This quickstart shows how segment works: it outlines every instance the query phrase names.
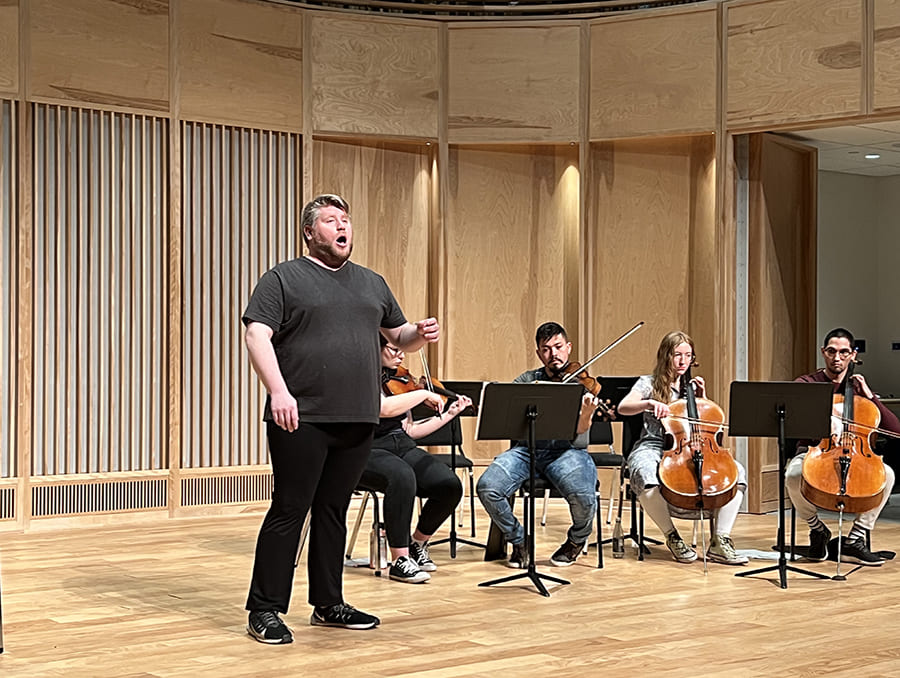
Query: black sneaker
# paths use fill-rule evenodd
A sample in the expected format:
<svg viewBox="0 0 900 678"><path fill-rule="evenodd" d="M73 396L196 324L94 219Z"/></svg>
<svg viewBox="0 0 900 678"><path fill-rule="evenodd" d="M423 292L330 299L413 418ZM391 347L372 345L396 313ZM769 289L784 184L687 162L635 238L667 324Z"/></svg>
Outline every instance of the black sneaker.
<svg viewBox="0 0 900 678"><path fill-rule="evenodd" d="M566 567L574 564L584 548L584 544L576 544L569 539L559 547L549 560L551 564L558 567Z"/></svg>
<svg viewBox="0 0 900 678"><path fill-rule="evenodd" d="M861 538L851 541L844 537L841 544L841 550L840 554L841 562L853 563L868 566L881 566L885 561L879 556L870 552L866 546L865 539Z"/></svg>
<svg viewBox="0 0 900 678"><path fill-rule="evenodd" d="M529 557L524 542L522 543L512 545L512 552L509 557L507 563L508 567L516 569L527 569L529 564Z"/></svg>
<svg viewBox="0 0 900 678"><path fill-rule="evenodd" d="M418 565L419 569L425 572L433 572L438 568L430 557L427 546L427 542L421 545L412 540L409 546L409 557Z"/></svg>
<svg viewBox="0 0 900 678"><path fill-rule="evenodd" d="M337 627L358 630L364 630L373 628L380 624L380 618L360 611L345 603L340 603L329 607L316 607L311 615L310 624L314 626Z"/></svg>
<svg viewBox="0 0 900 678"><path fill-rule="evenodd" d="M406 583L424 583L430 579L430 574L422 570L410 556L402 556L395 559L389 570L389 575L390 579Z"/></svg>
<svg viewBox="0 0 900 678"><path fill-rule="evenodd" d="M831 533L829 529L823 525L821 529L816 529L810 530L810 545L807 554L807 559L814 561L822 561L826 559L828 555L828 544L831 537Z"/></svg>
<svg viewBox="0 0 900 678"><path fill-rule="evenodd" d="M268 644L287 644L293 642L292 633L279 617L277 612L271 611L250 611L247 628L249 635L260 642Z"/></svg>

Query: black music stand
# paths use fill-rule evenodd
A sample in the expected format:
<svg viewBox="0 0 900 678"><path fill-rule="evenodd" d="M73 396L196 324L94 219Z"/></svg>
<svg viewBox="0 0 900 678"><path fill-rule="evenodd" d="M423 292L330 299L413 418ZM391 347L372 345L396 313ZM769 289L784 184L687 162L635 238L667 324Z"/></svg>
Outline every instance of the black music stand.
<svg viewBox="0 0 900 678"><path fill-rule="evenodd" d="M535 451L538 440L571 440L575 438L582 397L584 390L580 383L563 384L559 383L536 382L532 383L489 383L484 386L478 418L476 440L526 440L529 452L529 475L531 488L535 483ZM535 512L534 492L530 492L527 501L528 515L525 526L525 538L529 561L525 572L481 583L478 586L489 586L528 577L542 596L549 597L549 593L540 579L544 579L565 585L571 582L553 576L537 573L535 565L534 521Z"/></svg>
<svg viewBox="0 0 900 678"><path fill-rule="evenodd" d="M456 462L458 449L461 449L462 439L462 431L459 418L465 416L476 416L479 407L484 381L442 381L443 387L447 390L460 395L468 396L472 402L472 406L466 408L448 425L450 430L450 449L451 471L455 476L457 469ZM455 559L457 544L464 544L480 548L487 548L484 544L458 537L456 526L456 509L450 515L450 536L430 542L431 546L449 543L450 547L450 557ZM433 434L416 442L425 446L439 444L446 444L446 442L428 442ZM474 526L474 513L471 518ZM474 498L469 499L474 503Z"/></svg>
<svg viewBox="0 0 900 678"><path fill-rule="evenodd" d="M831 579L827 575L787 565L785 554L785 475L786 457L785 438L822 439L830 435L830 420L832 405L833 383L783 382L742 382L736 381L731 383L729 436L778 437L779 511L777 546L780 554L777 565L746 572L739 572L735 576L744 577L778 570L781 589L787 589L787 570L822 579Z"/></svg>

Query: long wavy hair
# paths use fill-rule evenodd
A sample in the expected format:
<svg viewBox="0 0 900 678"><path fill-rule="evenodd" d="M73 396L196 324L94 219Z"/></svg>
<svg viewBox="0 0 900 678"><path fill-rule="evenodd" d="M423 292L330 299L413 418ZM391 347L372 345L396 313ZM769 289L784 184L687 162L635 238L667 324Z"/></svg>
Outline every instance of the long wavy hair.
<svg viewBox="0 0 900 678"><path fill-rule="evenodd" d="M676 347L683 343L689 344L694 357L691 366L697 366L694 344L690 336L681 331L673 331L664 336L660 343L657 354L657 361L652 376L652 389L651 398L667 404L672 401L671 392L671 386L678 376L673 363L673 357Z"/></svg>

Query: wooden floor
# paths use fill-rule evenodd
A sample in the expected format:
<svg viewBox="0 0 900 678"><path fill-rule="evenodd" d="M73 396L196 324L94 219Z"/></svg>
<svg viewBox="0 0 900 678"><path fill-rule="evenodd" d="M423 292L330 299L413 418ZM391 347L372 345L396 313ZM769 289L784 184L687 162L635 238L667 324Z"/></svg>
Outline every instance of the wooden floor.
<svg viewBox="0 0 900 678"><path fill-rule="evenodd" d="M595 550L565 570L549 566L548 557L561 540L569 519L564 503L555 500L547 528L538 528L538 569L570 579L572 585L553 588L551 598L542 598L528 582L479 589L478 582L512 573L499 563L483 563L481 550L463 546L456 560L450 560L446 545L432 549L439 569L428 585L408 585L375 578L369 569L346 569L345 598L359 608L381 615L382 627L364 632L309 627L304 568L298 569L293 606L285 618L296 634L293 645L267 647L247 637L243 607L261 511L240 516L175 520L129 527L98 527L2 535L0 554L5 652L0 658L2 676L487 676L665 675L680 676L900 676L900 561L858 571L842 583L790 574L787 591L777 587L775 573L755 578L734 578L736 568L711 564L706 576L700 563L679 565L660 546L642 563L630 547L623 560L608 559L604 570L597 570ZM734 535L739 548L767 550L775 539L776 517L741 515ZM879 523L875 548L900 547L900 524ZM803 566L833 575L834 563L815 563ZM757 559L752 568L774 564ZM362 542L355 555L366 555Z"/></svg>

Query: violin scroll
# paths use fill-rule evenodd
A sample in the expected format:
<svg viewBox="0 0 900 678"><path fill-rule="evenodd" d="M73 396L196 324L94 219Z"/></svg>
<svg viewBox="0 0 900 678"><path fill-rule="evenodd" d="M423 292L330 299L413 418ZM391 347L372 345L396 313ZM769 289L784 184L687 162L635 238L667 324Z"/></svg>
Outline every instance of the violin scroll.
<svg viewBox="0 0 900 678"><path fill-rule="evenodd" d="M555 375L553 381L559 381L563 383L569 383L576 380L594 397L598 398L602 388L601 382L588 374L582 364L576 361L570 361L566 366ZM611 420L616 419L616 413L612 405L610 399L604 400L600 400L596 410L604 417Z"/></svg>

